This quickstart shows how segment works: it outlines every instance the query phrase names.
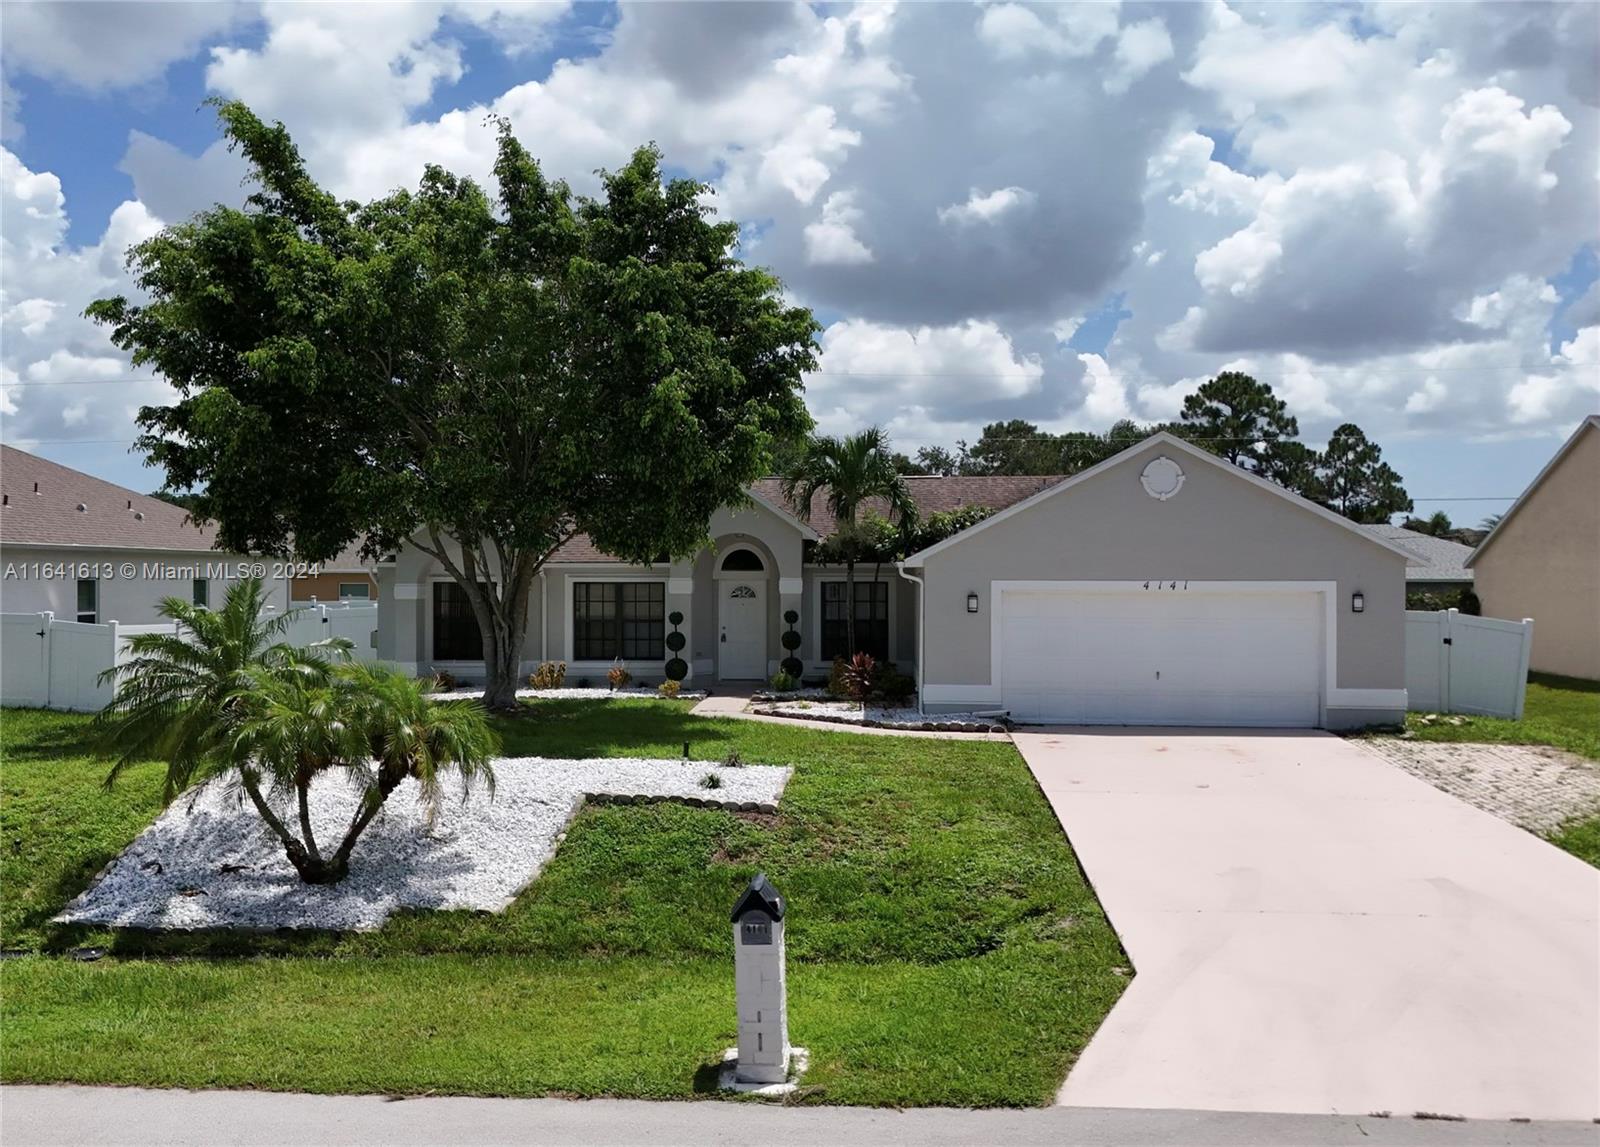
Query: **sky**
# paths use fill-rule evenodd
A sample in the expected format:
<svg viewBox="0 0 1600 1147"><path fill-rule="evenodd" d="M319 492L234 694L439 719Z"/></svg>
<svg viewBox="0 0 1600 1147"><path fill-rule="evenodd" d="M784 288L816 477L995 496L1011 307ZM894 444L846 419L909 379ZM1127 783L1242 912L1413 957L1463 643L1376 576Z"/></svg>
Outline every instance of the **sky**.
<svg viewBox="0 0 1600 1147"><path fill-rule="evenodd" d="M743 258L772 268L824 326L806 401L824 433L882 425L898 450L976 439L985 422L1023 417L1052 432L1174 417L1184 395L1221 370L1244 370L1275 387L1313 445L1350 420L1379 442L1424 513L1443 508L1461 525L1506 508L1600 397L1600 7L1592 4L916 4L48 3L7 2L0 56L0 431L7 442L140 490L162 484L130 449L137 408L173 394L148 368L136 368L81 311L95 297L138 293L122 267L126 247L217 202L242 205L244 166L220 141L209 97L235 98L288 127L316 177L343 197L368 199L414 183L429 161L492 185L493 115L504 117L547 171L584 193L646 141L660 143L671 171L707 181L719 215L740 221Z"/></svg>

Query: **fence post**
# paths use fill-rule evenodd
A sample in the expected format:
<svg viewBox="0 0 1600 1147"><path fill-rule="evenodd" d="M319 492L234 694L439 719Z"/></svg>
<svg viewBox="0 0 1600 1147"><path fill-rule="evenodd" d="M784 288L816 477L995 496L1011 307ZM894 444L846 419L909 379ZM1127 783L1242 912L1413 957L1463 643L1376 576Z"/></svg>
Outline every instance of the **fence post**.
<svg viewBox="0 0 1600 1147"><path fill-rule="evenodd" d="M1452 713L1451 682L1454 653L1454 629L1457 611L1455 607L1442 612L1442 643L1443 657L1441 677L1441 713Z"/></svg>
<svg viewBox="0 0 1600 1147"><path fill-rule="evenodd" d="M1518 685L1517 689L1514 719L1521 720L1524 714L1526 688L1531 656L1532 630L1534 623L1533 618L1523 618L1522 623L1523 630L1517 681Z"/></svg>
<svg viewBox="0 0 1600 1147"><path fill-rule="evenodd" d="M53 644L53 611L44 611L39 614L41 627L42 653L41 661L44 680L44 708L52 708L51 679L51 652Z"/></svg>

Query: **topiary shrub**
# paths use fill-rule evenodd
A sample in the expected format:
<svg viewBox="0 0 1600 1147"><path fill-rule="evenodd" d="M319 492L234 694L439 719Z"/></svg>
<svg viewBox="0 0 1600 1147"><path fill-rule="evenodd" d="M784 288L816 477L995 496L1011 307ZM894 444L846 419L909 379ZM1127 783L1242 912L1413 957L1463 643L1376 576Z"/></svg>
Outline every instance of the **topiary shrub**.
<svg viewBox="0 0 1600 1147"><path fill-rule="evenodd" d="M801 636L796 628L800 615L796 610L791 609L784 612L783 619L789 628L781 635L781 644L788 654L780 663L781 670L797 680L803 675L804 665L796 654L802 643Z"/></svg>
<svg viewBox="0 0 1600 1147"><path fill-rule="evenodd" d="M664 672L669 681L680 682L687 677L689 670L688 664L680 655L686 644L686 637L678 630L683 621L683 614L679 611L672 611L667 618L673 628L665 640L666 647L674 654L664 665Z"/></svg>

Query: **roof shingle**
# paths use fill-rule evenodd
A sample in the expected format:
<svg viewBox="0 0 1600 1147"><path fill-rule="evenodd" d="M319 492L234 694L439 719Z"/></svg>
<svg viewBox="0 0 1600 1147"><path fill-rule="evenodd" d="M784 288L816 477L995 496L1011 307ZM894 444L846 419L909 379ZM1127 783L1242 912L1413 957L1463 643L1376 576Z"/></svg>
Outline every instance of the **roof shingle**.
<svg viewBox="0 0 1600 1147"><path fill-rule="evenodd" d="M216 531L192 523L187 510L9 446L0 446L0 491L5 495L0 510L0 544L58 546L199 552L212 550Z"/></svg>

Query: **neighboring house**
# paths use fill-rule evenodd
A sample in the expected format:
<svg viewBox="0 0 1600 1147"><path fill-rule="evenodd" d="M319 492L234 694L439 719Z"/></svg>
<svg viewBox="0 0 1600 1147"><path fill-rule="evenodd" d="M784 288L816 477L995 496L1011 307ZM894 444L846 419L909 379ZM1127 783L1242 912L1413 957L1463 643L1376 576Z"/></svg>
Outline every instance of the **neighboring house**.
<svg viewBox="0 0 1600 1147"><path fill-rule="evenodd" d="M1404 625L1407 549L1163 432L1072 478L911 477L910 490L924 513L966 504L994 507L996 515L888 570L857 567L857 645L916 670L927 710L1009 710L1020 719L1058 722L1348 727L1400 721L1405 710ZM618 656L642 679L660 678L670 613L681 613L695 683L763 680L779 665L785 611L795 611L806 672L819 675L844 647L844 569L810 562L811 544L833 527L819 510L808 523L782 502L778 483L768 479L752 488L752 505L718 511L710 525L714 546L687 561L625 567L578 539L557 554L533 589L524 667L543 659L568 661L570 679L599 679ZM483 673L476 624L457 587L433 560L408 546L393 565L380 568L379 656L419 671L440 667L467 678Z"/></svg>
<svg viewBox="0 0 1600 1147"><path fill-rule="evenodd" d="M1467 560L1485 615L1515 620L1528 617L1534 620L1530 667L1534 670L1594 680L1600 679L1600 414L1585 419Z"/></svg>
<svg viewBox="0 0 1600 1147"><path fill-rule="evenodd" d="M1472 589L1475 574L1465 564L1474 548L1448 538L1438 537L1388 524L1363 526L1379 537L1398 544L1414 556L1408 562L1406 576L1408 590L1446 591Z"/></svg>
<svg viewBox="0 0 1600 1147"><path fill-rule="evenodd" d="M218 606L229 585L259 568L266 575L269 605L284 609L289 597L281 563L215 551L213 529L194 525L185 509L8 446L0 446L0 611L8 613L52 612L57 620L148 624L160 621L155 608L164 597L172 596L204 605Z"/></svg>
<svg viewBox="0 0 1600 1147"><path fill-rule="evenodd" d="M375 573L377 563L363 560L360 555L360 545L356 544L347 548L333 559L317 564L318 573L297 574L292 580L290 590L293 601L297 603L346 601L355 600L378 600L378 585Z"/></svg>

